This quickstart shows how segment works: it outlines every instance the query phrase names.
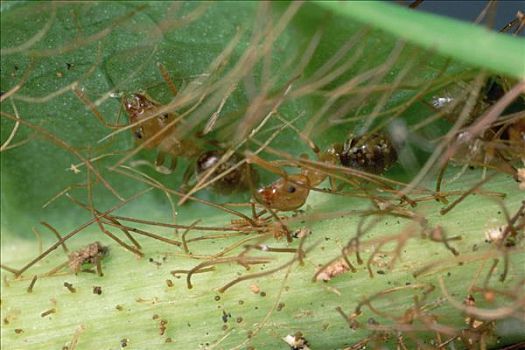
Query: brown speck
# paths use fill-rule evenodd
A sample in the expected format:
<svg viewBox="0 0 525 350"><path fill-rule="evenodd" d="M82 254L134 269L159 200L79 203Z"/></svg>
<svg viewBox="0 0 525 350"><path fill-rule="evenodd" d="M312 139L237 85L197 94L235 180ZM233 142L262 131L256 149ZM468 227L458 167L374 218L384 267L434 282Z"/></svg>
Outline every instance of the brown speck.
<svg viewBox="0 0 525 350"><path fill-rule="evenodd" d="M348 264L345 259L341 258L341 259L335 261L317 273L316 280L318 281L322 281L326 282L337 276L347 272L352 269Z"/></svg>
<svg viewBox="0 0 525 350"><path fill-rule="evenodd" d="M371 325L379 325L379 321L378 323L373 317L370 317L367 321L368 324Z"/></svg>
<svg viewBox="0 0 525 350"><path fill-rule="evenodd" d="M216 295L214 298L215 301L219 301L220 300L220 296Z"/></svg>
<svg viewBox="0 0 525 350"><path fill-rule="evenodd" d="M100 268L100 262L104 256L108 254L108 248L103 246L99 242L95 242L83 248L73 252L69 254L68 259L68 264L70 268L73 272L78 273L81 269L83 264L93 264L97 265L98 274L102 276L103 274Z"/></svg>
<svg viewBox="0 0 525 350"><path fill-rule="evenodd" d="M492 291L487 291L484 293L484 297L487 302L492 303L493 303L496 297L496 294Z"/></svg>
<svg viewBox="0 0 525 350"><path fill-rule="evenodd" d="M237 317L236 321L237 323L241 323L243 320L243 318L241 317Z"/></svg>
<svg viewBox="0 0 525 350"><path fill-rule="evenodd" d="M117 305L116 304L115 309L119 311L123 311L123 307L121 305Z"/></svg>
<svg viewBox="0 0 525 350"><path fill-rule="evenodd" d="M265 297L266 296L266 292L261 292L260 295L261 297Z"/></svg>
<svg viewBox="0 0 525 350"><path fill-rule="evenodd" d="M277 311L280 311L284 308L285 304L281 302L281 304L280 302L277 306Z"/></svg>
<svg viewBox="0 0 525 350"><path fill-rule="evenodd" d="M163 264L159 262L154 260L153 258L149 258L149 262L155 264L156 266L160 266Z"/></svg>
<svg viewBox="0 0 525 350"><path fill-rule="evenodd" d="M33 289L34 286L36 282L38 277L37 276L36 274L32 279L29 286L28 285L27 291L28 293L32 293Z"/></svg>
<svg viewBox="0 0 525 350"><path fill-rule="evenodd" d="M168 287L170 288L174 286L173 281L169 279L166 279L166 283L167 287Z"/></svg>
<svg viewBox="0 0 525 350"><path fill-rule="evenodd" d="M102 293L102 287L98 286L94 286L93 289L93 294L101 295Z"/></svg>
<svg viewBox="0 0 525 350"><path fill-rule="evenodd" d="M222 320L225 324L227 322L230 317L231 319L231 315L230 313L226 313L223 309Z"/></svg>
<svg viewBox="0 0 525 350"><path fill-rule="evenodd" d="M24 332L23 329L20 329L18 328L13 331L17 334L20 334Z"/></svg>
<svg viewBox="0 0 525 350"><path fill-rule="evenodd" d="M159 315L158 314L154 314L152 317L153 320L155 320L159 318Z"/></svg>
<svg viewBox="0 0 525 350"><path fill-rule="evenodd" d="M41 313L41 317L45 317L56 312L56 309L54 308L47 310Z"/></svg>
<svg viewBox="0 0 525 350"><path fill-rule="evenodd" d="M169 321L164 320L160 320L159 325L159 335L164 335L167 328L166 326L168 322Z"/></svg>
<svg viewBox="0 0 525 350"><path fill-rule="evenodd" d="M121 348L124 348L128 346L128 343L129 339L125 338L124 338L120 340L120 344Z"/></svg>
<svg viewBox="0 0 525 350"><path fill-rule="evenodd" d="M238 303L239 305L243 305L244 303L244 301L243 300L239 300Z"/></svg>
<svg viewBox="0 0 525 350"><path fill-rule="evenodd" d="M222 330L225 331L228 329L228 325L224 324L222 327Z"/></svg>
<svg viewBox="0 0 525 350"><path fill-rule="evenodd" d="M65 282L64 283L64 287L65 287L72 293L76 293L76 290L71 283Z"/></svg>
<svg viewBox="0 0 525 350"><path fill-rule="evenodd" d="M165 339L165 343L172 343L173 341L171 337L169 337Z"/></svg>
<svg viewBox="0 0 525 350"><path fill-rule="evenodd" d="M382 270L378 270L377 273L377 274L384 275L385 273L386 272Z"/></svg>

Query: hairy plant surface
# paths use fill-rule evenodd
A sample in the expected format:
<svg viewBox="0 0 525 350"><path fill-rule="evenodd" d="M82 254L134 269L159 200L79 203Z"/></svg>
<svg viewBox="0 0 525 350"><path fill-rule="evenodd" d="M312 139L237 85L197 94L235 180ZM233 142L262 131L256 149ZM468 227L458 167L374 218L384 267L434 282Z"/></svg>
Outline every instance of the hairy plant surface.
<svg viewBox="0 0 525 350"><path fill-rule="evenodd" d="M230 348L286 349L286 335L307 339L310 349L378 347L397 348L481 348L524 341L524 193L516 181L524 154L500 139L483 136L498 123L510 128L525 118L523 106L514 102L525 94L524 39L384 4L320 2L308 3L195 3L191 2L27 3L4 2L1 6L1 143L2 345L10 349L69 349ZM135 144L121 100L141 90L160 104L152 119L167 113L179 119L171 136L208 150L219 148L245 156L259 176L251 181L266 185L286 174L312 171L332 177L310 191L306 203L299 211L274 212L257 203L252 215L250 190L229 195L213 190L212 177L182 184L185 171L197 158L181 156L172 175L153 169L158 150ZM371 135L378 131L390 135L399 158L389 171L375 176L336 164L325 164L314 149L323 151L353 135ZM482 151L482 159L461 151L457 135L465 131ZM497 78L505 86L501 98L486 103L487 82ZM431 106L436 97L450 97L458 105L445 111Z"/></svg>

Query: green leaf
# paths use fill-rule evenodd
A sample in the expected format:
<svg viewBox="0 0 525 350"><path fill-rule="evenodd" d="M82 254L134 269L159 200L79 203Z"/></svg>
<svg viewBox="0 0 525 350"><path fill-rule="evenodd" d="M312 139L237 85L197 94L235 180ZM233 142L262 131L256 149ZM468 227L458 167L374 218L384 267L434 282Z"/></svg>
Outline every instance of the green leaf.
<svg viewBox="0 0 525 350"><path fill-rule="evenodd" d="M204 138L233 147L246 138L261 120L250 107L266 83L269 97L279 96L300 72L279 110L280 117L307 132L323 150L364 126L375 112L395 111L407 104L397 119L413 126L434 113L420 100L451 81L474 78L479 68L520 78L524 76L517 52L523 51L523 40L501 36L455 22L378 3L358 2L352 3L258 4L250 2L195 3L191 2L24 3L4 2L1 8L1 72L2 98L1 140L4 145L15 125L13 116L23 119L10 145L22 144L1 152L2 264L18 270L39 252L32 231L40 232L45 249L57 241L41 221L51 224L63 236L92 219L91 213L67 200L65 191L88 204L87 182L92 184L94 206L102 212L122 203L112 191L126 199L150 186L111 169L134 145L129 130L99 142L113 131L100 123L88 106L75 95L73 87L89 96L107 123L126 122L119 99L111 96L143 90L164 104L188 98L198 101L195 86L216 87L186 120L194 127L185 136L201 129L231 87L235 87L220 113L219 127ZM296 262L270 275L243 281L221 294L218 289L239 276L268 271L292 260L295 254L262 252L253 255L272 259L247 271L234 261L217 265L214 271L193 275L193 289L187 289L184 273L174 277L169 271L190 269L234 245L224 256L233 258L247 244L264 243L271 247L298 248L300 244L252 233L189 242L190 255L178 247L137 235L145 257L138 259L102 233L94 224L66 242L71 251L98 240L111 249L102 262L104 277L65 270L51 277L44 274L68 259L59 247L16 279L7 271L2 269L2 341L12 349L49 349L71 344L79 327L77 349L118 348L126 338L130 349L165 348L287 348L281 338L301 330L313 348L343 348L370 336L368 318L393 327L401 321L381 317L364 306L357 331L350 329L335 307L350 315L364 298L395 287L399 291L376 299L373 306L393 317L402 317L418 297L440 322L458 331L465 326L464 317L439 287L440 276L455 300L462 301L478 273L485 277L494 257L504 257L501 249L484 242L486 227L498 227L519 208L521 197L511 176L500 174L483 186L483 190L506 194L505 200L474 193L445 216L438 214L443 205L430 198L412 209L433 227L441 225L446 234L463 238L450 244L461 253L456 258L444 244L421 237L420 221L381 214L378 222L361 240L364 265L357 265L354 254L348 257L359 269L324 283L311 281L319 267L340 255L342 247L355 236L363 216L374 208L366 192L388 199L393 196L365 184L367 191L348 185L344 197L312 191L303 212L285 219L291 230L306 227L313 231L303 244L307 252L303 266ZM126 204L116 214L134 218L189 225L199 218L202 226L228 227L238 216L192 201L177 208L176 220L167 194L155 189ZM500 290L513 289L524 276L522 242L513 250L504 250L510 267L504 283L496 281L502 270L498 268L488 282ZM411 152L386 177L407 182L430 155L413 142ZM300 88L345 46L335 67L353 63L332 81L299 95ZM285 128L269 146L296 157L311 150L292 128ZM171 190L179 189L185 168L196 160L180 158L176 173L167 176L142 165L135 167ZM197 196L214 203L249 202L249 192L226 196L205 188ZM344 92L324 114L320 112L333 91L379 67L386 67ZM466 191L481 179L481 170L475 170L446 185L446 191ZM442 120L412 134L427 141L440 137L451 125ZM182 231L127 222L135 228L180 241ZM392 253L372 256L374 247L393 238L381 250L390 251L406 238L399 261L387 268ZM254 138L263 143L284 122L274 116ZM523 338L519 331L507 331L517 324L509 317L498 330L506 342ZM175 100L156 64L163 63L180 91ZM210 67L236 37L240 41L213 72ZM493 305L479 298L479 306L492 309L513 304L499 295ZM141 150L132 160L154 162L156 150ZM78 158L90 158L106 186ZM433 342L434 332L422 327L416 338ZM258 167L262 184L275 180L276 175ZM186 238L205 237L214 233L193 229ZM372 126L389 123L389 113L383 113ZM421 185L433 189L435 179L431 173ZM417 278L412 274L429 264L434 267ZM26 290L34 274L39 276L31 294ZM258 143L248 142L239 151L258 149ZM259 155L265 159L282 158L267 150ZM334 119L349 101L354 108ZM448 181L461 170L452 168L444 177ZM310 59L306 54L318 38L319 42ZM262 33L256 50L250 40ZM77 292L71 293L62 284L72 283ZM396 348L396 338L390 338L385 346ZM93 294L93 286L102 286L102 295ZM168 321L164 333L159 329L161 320ZM423 96L413 102L414 94L425 90ZM124 240L121 231L105 226ZM365 262L371 257L372 277ZM403 45L400 38L421 46ZM176 111L187 111L191 102ZM250 216L249 207L239 210ZM41 316L52 308L56 313ZM243 60L250 51L254 58Z"/></svg>
<svg viewBox="0 0 525 350"><path fill-rule="evenodd" d="M342 17L355 20L376 27L405 40L436 52L442 55L460 60L468 64L481 68L522 79L525 79L525 40L494 32L480 26L426 13L417 13L409 9L384 2L375 2L373 6L366 2L346 3L319 1L315 3L321 7L332 10Z"/></svg>

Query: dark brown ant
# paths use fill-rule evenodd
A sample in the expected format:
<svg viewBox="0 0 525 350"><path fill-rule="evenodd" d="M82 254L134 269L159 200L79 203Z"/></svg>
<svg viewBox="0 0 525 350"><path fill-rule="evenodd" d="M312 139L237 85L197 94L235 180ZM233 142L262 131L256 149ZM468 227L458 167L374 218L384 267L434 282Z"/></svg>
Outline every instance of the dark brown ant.
<svg viewBox="0 0 525 350"><path fill-rule="evenodd" d="M236 153L221 163L219 164L221 158L225 155L225 151L221 150L212 150L201 153L197 159L195 168L198 181L205 176L211 171L210 179L225 174L217 180L212 183L212 187L216 192L227 194L235 192L248 190L257 181L258 175L249 164L243 164L235 168L234 167L242 161L243 157Z"/></svg>
<svg viewBox="0 0 525 350"><path fill-rule="evenodd" d="M461 130L457 133L454 146L454 152L448 155L448 160L461 163L467 166L480 166L494 168L515 176L517 172L511 163L517 160L525 159L525 98L523 94L517 96L504 110L502 114L509 117L500 117L474 136L467 128L476 123L478 118L483 115L510 90L511 83L502 77L492 76L486 79L480 92L480 96L474 105L465 124L466 130ZM449 103L454 103L454 98L448 97L446 98L434 98L434 102L440 100L444 104L433 103L437 109L447 108ZM458 112L454 107L446 118L455 123ZM440 181L438 181L437 189L438 193L440 189ZM442 169L442 174L446 166L446 162Z"/></svg>
<svg viewBox="0 0 525 350"><path fill-rule="evenodd" d="M375 174L382 174L397 161L397 153L392 143L386 135L378 133L368 135L349 139L343 144L335 144L325 152L320 152L318 147L312 143L311 147L317 155L318 161L332 165L340 165ZM282 211L293 211L304 205L311 189L317 186L327 178L328 174L319 170L308 168L303 168L300 174L289 175L267 162L250 154L249 161L282 175L282 178L267 186L258 189L254 195L256 200L271 209Z"/></svg>
<svg viewBox="0 0 525 350"><path fill-rule="evenodd" d="M330 148L329 152L336 154L338 157L341 165L374 174L381 174L388 170L397 160L397 152L389 137L381 133L372 133L374 134L355 137L353 136L346 140L344 144L335 144Z"/></svg>
<svg viewBox="0 0 525 350"><path fill-rule="evenodd" d="M157 149L158 153L155 164L160 171L164 163L166 155L170 155L172 159L171 165L167 172L171 173L176 167L177 157L182 156L196 161L195 167L190 165L186 170L184 176L183 187L188 187L188 182L195 171L198 179L202 179L205 175L211 179L226 174L211 184L212 188L220 193L227 194L238 191L248 190L250 181L256 181L257 175L247 163L236 167L242 160L242 156L235 153L228 158L221 161L226 152L221 150L202 151L202 147L193 139L177 140L174 135L175 126L174 121L177 116L173 113L167 113L154 117L156 111L161 105L145 94L137 93L123 99L122 103L129 117L132 132L137 143L148 149ZM213 172L208 175L209 170Z"/></svg>

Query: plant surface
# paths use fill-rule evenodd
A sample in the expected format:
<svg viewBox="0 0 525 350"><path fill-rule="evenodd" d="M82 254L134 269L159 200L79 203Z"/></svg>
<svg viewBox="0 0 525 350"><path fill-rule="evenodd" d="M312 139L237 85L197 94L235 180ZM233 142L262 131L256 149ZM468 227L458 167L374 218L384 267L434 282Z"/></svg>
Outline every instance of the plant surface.
<svg viewBox="0 0 525 350"><path fill-rule="evenodd" d="M72 349L243 348L272 349L289 347L281 338L301 332L312 349L373 347L383 343L387 348L448 347L479 348L522 341L524 312L523 193L506 166L496 162L484 167L465 156L450 154L456 133L477 123L466 123L482 96L486 80L496 74L510 81L506 96L523 94L524 40L386 4L321 2L301 4L121 2L68 4L3 2L2 7L2 107L2 344L11 349ZM290 173L313 167L337 178L335 188L327 181L311 192L302 211L266 215L267 221L251 222L250 192L225 195L204 187L179 206L184 169L196 159L180 157L175 173L167 175L153 170L156 150L136 148L130 131L110 124L127 125L120 98L141 90L162 103L162 112L177 112L186 122L176 128L178 137L247 154L285 162ZM372 177L340 166L328 169L321 162L305 163L302 153L316 159L307 141L311 140L323 150L355 133L369 134L380 129L399 141L399 162L387 173ZM106 254L100 253L103 276L69 269L68 254L96 241L109 248ZM429 106L430 99L447 92L460 101L454 118ZM505 113L505 97L474 117L486 121ZM260 184L267 184L281 176L256 164ZM434 189L442 166L451 158L462 166L448 166L440 193ZM345 273L326 273L335 261ZM523 110L512 111L511 120L523 119ZM34 257L49 250L49 254L29 266ZM287 243L286 229L297 236Z"/></svg>

